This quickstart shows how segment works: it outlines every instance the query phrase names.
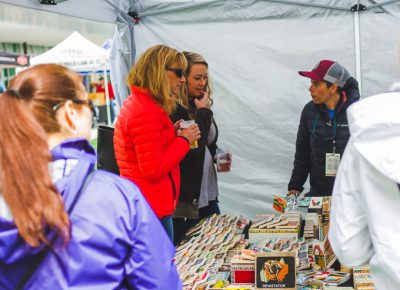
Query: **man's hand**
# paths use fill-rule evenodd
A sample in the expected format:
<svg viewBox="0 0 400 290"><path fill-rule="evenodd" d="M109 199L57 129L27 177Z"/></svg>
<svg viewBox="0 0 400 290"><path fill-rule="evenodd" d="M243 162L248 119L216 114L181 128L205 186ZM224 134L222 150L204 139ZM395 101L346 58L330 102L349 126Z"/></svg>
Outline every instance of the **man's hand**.
<svg viewBox="0 0 400 290"><path fill-rule="evenodd" d="M300 191L292 189L293 190L289 190L287 194L287 196L296 195L298 197L300 195Z"/></svg>

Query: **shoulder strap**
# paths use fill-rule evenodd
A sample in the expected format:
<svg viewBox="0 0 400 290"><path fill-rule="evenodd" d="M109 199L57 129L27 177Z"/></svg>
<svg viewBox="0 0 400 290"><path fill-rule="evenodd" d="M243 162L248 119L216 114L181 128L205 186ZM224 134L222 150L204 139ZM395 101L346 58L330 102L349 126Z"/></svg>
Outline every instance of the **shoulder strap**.
<svg viewBox="0 0 400 290"><path fill-rule="evenodd" d="M26 271L15 288L15 290L23 290L25 286L29 281L43 261L46 257L51 248L58 236L56 233L49 241L49 245L45 245L45 248L32 259L31 262ZM96 170L92 170L86 175L85 180L77 193L74 198L67 212L70 216L72 212L83 191L87 188L87 186L93 177Z"/></svg>

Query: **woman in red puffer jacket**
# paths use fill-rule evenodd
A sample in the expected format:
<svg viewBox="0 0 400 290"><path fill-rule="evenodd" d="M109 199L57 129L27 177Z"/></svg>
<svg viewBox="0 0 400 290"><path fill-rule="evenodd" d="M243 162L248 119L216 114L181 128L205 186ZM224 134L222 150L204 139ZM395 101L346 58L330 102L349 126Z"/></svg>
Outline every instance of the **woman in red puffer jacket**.
<svg viewBox="0 0 400 290"><path fill-rule="evenodd" d="M183 72L186 68L186 59L181 52L163 45L157 45L147 50L139 59L129 73L127 83L131 88L131 94L124 103L121 109L115 126L114 137L114 146L116 159L122 176L134 181L140 189L154 211L161 221L172 241L173 233L172 215L174 211L179 197L180 187L180 178L179 163L190 149L190 144L200 138L200 131L197 125L192 125L187 129L178 130L180 121L172 124L168 115L174 110L175 96L185 82Z"/></svg>

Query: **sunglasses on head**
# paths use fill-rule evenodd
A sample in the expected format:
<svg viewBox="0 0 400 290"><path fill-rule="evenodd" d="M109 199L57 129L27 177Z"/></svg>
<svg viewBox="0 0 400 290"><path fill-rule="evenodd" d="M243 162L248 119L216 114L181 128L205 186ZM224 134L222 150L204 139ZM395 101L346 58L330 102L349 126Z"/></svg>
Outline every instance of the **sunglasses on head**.
<svg viewBox="0 0 400 290"><path fill-rule="evenodd" d="M182 69L167 68L165 68L169 71L173 71L178 78L182 78L184 75L184 70Z"/></svg>

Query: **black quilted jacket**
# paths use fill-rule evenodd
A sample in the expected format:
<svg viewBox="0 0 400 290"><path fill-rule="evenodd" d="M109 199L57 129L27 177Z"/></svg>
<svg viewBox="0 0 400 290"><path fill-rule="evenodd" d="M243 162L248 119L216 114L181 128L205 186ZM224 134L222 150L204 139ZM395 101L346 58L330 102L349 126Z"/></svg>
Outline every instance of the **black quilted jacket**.
<svg viewBox="0 0 400 290"><path fill-rule="evenodd" d="M357 81L351 77L347 82L344 88L345 94L336 106L334 120L331 121L324 105L317 105L310 101L304 108L302 112L297 134L296 147L294 166L288 188L289 190L294 189L301 191L303 190L303 186L309 174L310 178L311 195L318 196L331 196L335 177L325 177L325 154L333 152L334 139L336 150L334 151L342 156L350 135L348 127L346 111L349 106L360 98ZM336 134L334 129L336 127Z"/></svg>
<svg viewBox="0 0 400 290"><path fill-rule="evenodd" d="M210 109L202 108L197 111L195 120L198 125L201 132L201 137L198 141L198 148L190 150L180 164L181 179L179 200L189 202L193 202L194 200L198 200L200 193L203 170L205 154L205 151L207 147L213 157L216 152L216 147L217 136L212 144L206 145L207 139L212 121L216 127L216 125L212 117L213 113ZM181 119L186 120L190 120L188 112L185 108L180 105L178 105L175 111L170 116L173 123ZM218 137L218 130L217 135Z"/></svg>

